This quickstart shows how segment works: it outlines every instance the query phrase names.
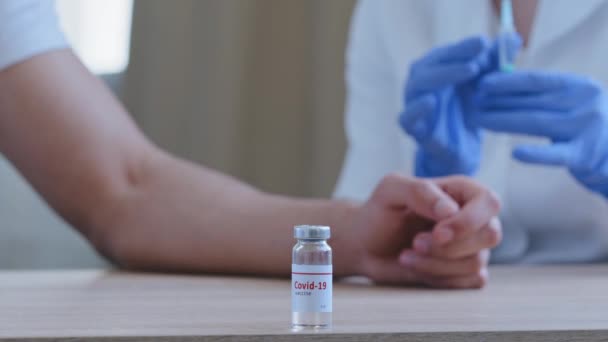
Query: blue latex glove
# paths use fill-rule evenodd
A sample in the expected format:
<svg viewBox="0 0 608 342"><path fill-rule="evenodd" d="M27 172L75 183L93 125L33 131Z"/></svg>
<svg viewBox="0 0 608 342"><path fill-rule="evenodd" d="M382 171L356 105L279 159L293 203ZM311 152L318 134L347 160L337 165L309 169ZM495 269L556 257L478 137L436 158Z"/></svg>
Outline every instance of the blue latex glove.
<svg viewBox="0 0 608 342"><path fill-rule="evenodd" d="M572 175L587 188L608 197L608 96L605 89L597 83L581 76L541 72L517 72L509 74L497 73L485 76L479 85L480 95L478 116L473 120L479 125L493 131L548 137L552 143L548 145L527 145L515 147L513 157L523 162L567 167Z"/></svg>
<svg viewBox="0 0 608 342"><path fill-rule="evenodd" d="M399 121L405 132L414 138L417 143L415 174L422 177L433 177L454 174L472 175L478 168L480 160L482 138L480 129L470 123L469 114L476 109L475 98L477 82L482 75L498 69L498 42L492 43L482 37L473 37L452 45L437 48L412 64L405 91L405 110L400 114ZM511 51L517 51L521 45L520 37L513 34L506 39L512 46Z"/></svg>

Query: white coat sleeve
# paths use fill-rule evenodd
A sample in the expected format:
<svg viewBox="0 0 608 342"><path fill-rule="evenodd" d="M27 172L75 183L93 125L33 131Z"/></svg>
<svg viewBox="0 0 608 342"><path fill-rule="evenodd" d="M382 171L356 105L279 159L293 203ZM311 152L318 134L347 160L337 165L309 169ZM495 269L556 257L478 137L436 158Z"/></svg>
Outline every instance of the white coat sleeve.
<svg viewBox="0 0 608 342"><path fill-rule="evenodd" d="M68 44L60 28L55 8L55 0L0 0L0 70L1 70L39 54L56 49L66 48Z"/></svg>
<svg viewBox="0 0 608 342"><path fill-rule="evenodd" d="M409 172L403 164L403 160L412 158L399 155L403 152L400 146L404 138L398 123L398 117L401 106L401 77L394 71L393 62L386 47L386 41L391 37L383 32L382 2L375 0L365 0L359 2L353 15L346 59L347 100L346 105L345 124L348 147L340 176L333 197L360 200L366 199L383 176L393 171Z"/></svg>

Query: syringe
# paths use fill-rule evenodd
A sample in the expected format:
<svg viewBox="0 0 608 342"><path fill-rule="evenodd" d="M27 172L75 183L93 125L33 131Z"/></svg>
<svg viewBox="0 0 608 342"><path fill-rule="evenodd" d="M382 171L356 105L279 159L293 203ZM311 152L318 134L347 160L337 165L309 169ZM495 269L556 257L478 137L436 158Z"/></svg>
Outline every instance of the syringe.
<svg viewBox="0 0 608 342"><path fill-rule="evenodd" d="M503 71L510 72L514 70L515 66L515 51L512 51L512 47L507 40L515 33L515 29L513 17L512 5L511 0L501 0L500 21L500 30L498 38L499 42L499 62L500 70Z"/></svg>

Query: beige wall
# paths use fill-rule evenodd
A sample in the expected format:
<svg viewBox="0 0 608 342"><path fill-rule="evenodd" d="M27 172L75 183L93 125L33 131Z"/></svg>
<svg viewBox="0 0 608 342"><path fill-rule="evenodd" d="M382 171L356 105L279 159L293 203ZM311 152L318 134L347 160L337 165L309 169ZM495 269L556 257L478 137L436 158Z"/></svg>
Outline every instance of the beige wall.
<svg viewBox="0 0 608 342"><path fill-rule="evenodd" d="M343 58L349 19L354 2L350 0L183 0L174 1L153 0L135 0L131 62L127 75L125 99L129 108L148 135L160 145L179 155L234 175L266 190L297 195L330 195L341 165L345 145L342 122L344 97Z"/></svg>

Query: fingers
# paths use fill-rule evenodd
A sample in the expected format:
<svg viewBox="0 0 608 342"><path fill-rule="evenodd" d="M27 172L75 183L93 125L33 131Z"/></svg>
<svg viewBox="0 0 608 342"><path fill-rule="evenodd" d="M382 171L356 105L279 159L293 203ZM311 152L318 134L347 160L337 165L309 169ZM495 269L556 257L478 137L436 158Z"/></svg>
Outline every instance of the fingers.
<svg viewBox="0 0 608 342"><path fill-rule="evenodd" d="M389 259L379 259L370 260L368 264L363 266L364 274L378 284L395 285L409 285L418 283L418 276L411 270L404 267L398 262L397 258Z"/></svg>
<svg viewBox="0 0 608 342"><path fill-rule="evenodd" d="M517 32L506 32L499 35L495 41L491 49L492 51L493 62L491 67L495 70L499 68L500 60L500 53L504 52L507 59L511 61L515 60L516 57L521 48L522 44L522 40L520 36Z"/></svg>
<svg viewBox="0 0 608 342"><path fill-rule="evenodd" d="M444 63L453 63L467 61L477 56L489 47L490 43L486 38L479 36L475 37L467 38L459 42L434 49L419 61L419 66L428 65L434 65Z"/></svg>
<svg viewBox="0 0 608 342"><path fill-rule="evenodd" d="M592 119L596 111L590 110L596 106L598 99L602 99L603 88L591 80L580 76L545 72L516 72L512 73L495 73L484 77L480 83L478 101L478 110L471 118L471 122L480 127L497 132L538 136L550 138L555 141L562 141L571 139L584 130Z"/></svg>
<svg viewBox="0 0 608 342"><path fill-rule="evenodd" d="M458 204L436 184L432 181L405 176L398 174L392 174L384 177L372 195L372 201L376 201L383 205L391 207L409 209L426 218L437 221L445 219L457 213L459 208Z"/></svg>
<svg viewBox="0 0 608 342"><path fill-rule="evenodd" d="M425 258L421 258L409 265L400 260L394 259L374 259L369 261L364 267L364 274L376 283L390 285L425 285L440 288L478 288L482 287L487 283L488 277L487 266L489 254L486 250L470 257L460 260L454 260L446 261L437 259Z"/></svg>
<svg viewBox="0 0 608 342"><path fill-rule="evenodd" d="M586 97L580 89L571 89L569 90L561 89L557 91L544 92L531 94L526 93L518 94L489 95L480 94L477 99L478 101L478 108L483 112L513 112L518 110L537 111L551 110L557 115L564 115L567 113L562 113L570 110L581 104L580 101Z"/></svg>
<svg viewBox="0 0 608 342"><path fill-rule="evenodd" d="M399 122L403 129L417 140L423 139L424 137L428 135L426 121L432 117L431 115L435 110L437 103L435 96L431 94L429 94L415 99L407 104L404 112L399 116Z"/></svg>
<svg viewBox="0 0 608 342"><path fill-rule="evenodd" d="M555 143L551 145L525 145L517 146L513 151L513 157L523 162L537 164L556 166L569 166L573 165L572 160L575 154L572 148L569 144L561 143Z"/></svg>
<svg viewBox="0 0 608 342"><path fill-rule="evenodd" d="M426 255L431 254L434 247L432 233L430 232L419 232L414 238L412 245L413 249L418 253L422 255Z"/></svg>
<svg viewBox="0 0 608 342"><path fill-rule="evenodd" d="M498 218L494 217L490 222L476 233L462 239L453 241L443 245L438 245L433 242L432 234L428 232L418 233L414 239L413 249L421 255L425 255L447 259L457 259L472 255L482 250L494 248L499 244L502 238L502 228Z"/></svg>
<svg viewBox="0 0 608 342"><path fill-rule="evenodd" d="M462 207L458 213L440 222L432 232L433 242L439 245L444 245L451 241L455 241L463 239L474 234L491 221L493 217L497 216L500 210L500 202L495 194L473 181L464 177L456 176L437 179L436 182L449 194L455 199L461 203Z"/></svg>
<svg viewBox="0 0 608 342"><path fill-rule="evenodd" d="M510 73L502 73L498 72L487 75L480 81L479 90L484 96L492 96L510 94L514 95L531 94L547 92L561 90L572 85L572 76L558 73L541 72L533 71L518 71Z"/></svg>
<svg viewBox="0 0 608 342"><path fill-rule="evenodd" d="M579 75L551 72L525 71L518 71L510 73L493 72L483 77L478 86L480 105L484 107L502 107L515 108L519 107L529 109L540 108L544 109L551 108L566 110L575 105L582 100L588 98L595 98L602 90L602 86L593 80Z"/></svg>
<svg viewBox="0 0 608 342"><path fill-rule="evenodd" d="M464 40L460 42L435 49L425 56L412 64L406 89L405 97L408 102L423 93L433 91L441 87L461 83L472 79L478 76L481 70L489 63L490 47L488 40L482 37L472 37Z"/></svg>
<svg viewBox="0 0 608 342"><path fill-rule="evenodd" d="M520 134L552 138L558 140L564 140L569 139L582 129L572 118L564 113L558 113L551 111L514 110L510 111L493 111L483 112L475 116L473 122L480 127L489 130L503 133Z"/></svg>
<svg viewBox="0 0 608 342"><path fill-rule="evenodd" d="M464 63L449 65L443 65L423 68L412 70L406 89L406 101L410 101L421 93L431 92L439 88L449 85L461 83L473 79L479 74L480 68L478 64L473 61Z"/></svg>
<svg viewBox="0 0 608 342"><path fill-rule="evenodd" d="M419 275L423 275L431 277L464 276L478 273L483 268L488 264L489 256L488 250L483 250L467 257L456 259L447 259L430 256L421 255L412 250L405 250L400 256L399 260L401 264Z"/></svg>
<svg viewBox="0 0 608 342"><path fill-rule="evenodd" d="M566 116L576 108L586 106L595 101L602 92L602 87L591 80L579 76L549 73L514 72L515 73L493 73L486 76L480 82L477 101L481 112L488 112L508 114L512 112L525 111L550 112L555 115Z"/></svg>

